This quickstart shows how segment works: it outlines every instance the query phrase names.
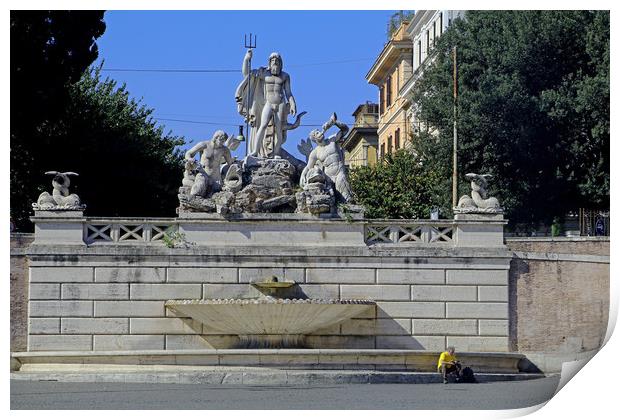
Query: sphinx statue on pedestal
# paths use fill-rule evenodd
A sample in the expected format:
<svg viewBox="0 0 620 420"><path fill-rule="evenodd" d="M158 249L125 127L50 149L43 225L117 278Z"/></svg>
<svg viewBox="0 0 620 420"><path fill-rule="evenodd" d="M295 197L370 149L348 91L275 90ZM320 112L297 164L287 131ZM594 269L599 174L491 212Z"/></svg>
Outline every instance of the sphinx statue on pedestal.
<svg viewBox="0 0 620 420"><path fill-rule="evenodd" d="M487 193L488 179L493 178L490 174L481 175L473 173L469 173L464 176L471 181L471 195L462 195L457 205L453 210L456 213L502 213L503 209L500 207L499 202L496 197L487 197Z"/></svg>
<svg viewBox="0 0 620 420"><path fill-rule="evenodd" d="M45 175L53 175L52 185L53 187L52 194L45 192L41 193L36 203L31 204L34 210L57 210L64 211L75 210L82 211L87 207L83 204L82 204L78 195L69 193L70 180L69 176L78 176L78 174L74 172L67 172L47 171Z"/></svg>

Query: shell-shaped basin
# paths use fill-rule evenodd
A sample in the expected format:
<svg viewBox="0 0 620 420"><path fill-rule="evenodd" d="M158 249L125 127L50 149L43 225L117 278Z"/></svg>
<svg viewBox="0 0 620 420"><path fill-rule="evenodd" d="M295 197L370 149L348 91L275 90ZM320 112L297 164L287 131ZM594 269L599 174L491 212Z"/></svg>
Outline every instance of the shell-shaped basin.
<svg viewBox="0 0 620 420"><path fill-rule="evenodd" d="M277 299L269 297L254 299L219 299L197 300L168 300L165 305L175 313L195 319L210 328L227 334L246 335L302 335L309 334L317 330L334 325L361 314L371 306L375 305L374 301L360 300L302 299Z"/></svg>

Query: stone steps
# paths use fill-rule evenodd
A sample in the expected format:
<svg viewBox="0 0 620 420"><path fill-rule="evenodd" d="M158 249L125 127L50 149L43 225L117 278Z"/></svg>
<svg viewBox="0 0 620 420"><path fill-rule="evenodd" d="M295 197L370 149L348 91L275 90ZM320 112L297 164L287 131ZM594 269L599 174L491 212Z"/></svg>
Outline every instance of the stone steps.
<svg viewBox="0 0 620 420"><path fill-rule="evenodd" d="M88 367L100 371L110 368L117 369L149 368L155 366L176 368L187 367L191 369L206 368L229 368L233 367L254 368L269 368L283 370L305 370L390 371L435 374L438 352L409 350L345 349L219 349L215 350L91 351L45 351L12 353L12 370L23 372L39 372L48 370L53 367L63 369L84 369ZM519 374L528 363L525 357L518 353L468 353L462 352L457 354L464 366L470 366L476 373L501 374Z"/></svg>
<svg viewBox="0 0 620 420"><path fill-rule="evenodd" d="M160 365L144 366L127 366L109 365L105 367L98 365L42 365L37 368L42 371L22 371L11 374L11 379L24 380L71 382L112 382L135 383L164 383L226 385L282 385L377 384L396 383L423 384L442 383L441 374L431 372L390 371L372 370L299 370L246 367L236 367L164 366ZM478 383L505 381L527 380L543 378L543 374L516 373L510 374L477 373L475 376Z"/></svg>

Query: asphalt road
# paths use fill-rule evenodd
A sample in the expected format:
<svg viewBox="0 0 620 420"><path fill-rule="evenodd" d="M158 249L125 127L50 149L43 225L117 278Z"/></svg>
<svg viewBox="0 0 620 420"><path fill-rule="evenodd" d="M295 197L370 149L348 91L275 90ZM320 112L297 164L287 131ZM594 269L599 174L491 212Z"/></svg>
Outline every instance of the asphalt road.
<svg viewBox="0 0 620 420"><path fill-rule="evenodd" d="M11 380L11 409L235 409L239 410L316 409L409 409L505 409L522 408L540 404L550 399L553 395L560 377L550 377L536 380L474 384L372 384L308 386L262 386L181 384L73 383L41 381Z"/></svg>

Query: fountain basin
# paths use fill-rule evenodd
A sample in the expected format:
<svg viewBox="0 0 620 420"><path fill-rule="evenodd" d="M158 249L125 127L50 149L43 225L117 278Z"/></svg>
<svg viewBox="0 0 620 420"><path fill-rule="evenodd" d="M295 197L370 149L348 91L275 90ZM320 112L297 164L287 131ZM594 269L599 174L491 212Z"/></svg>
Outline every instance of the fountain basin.
<svg viewBox="0 0 620 420"><path fill-rule="evenodd" d="M269 296L253 299L218 299L196 300L168 300L165 306L177 314L192 318L215 330L220 331L225 334L232 334L240 336L240 347L251 348L279 348L304 347L304 336L324 328L337 324L361 314L370 307L374 307L376 302L364 300L304 299L278 299Z"/></svg>

